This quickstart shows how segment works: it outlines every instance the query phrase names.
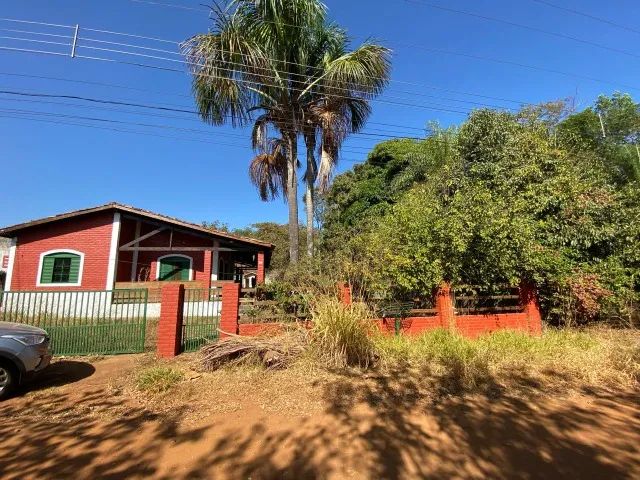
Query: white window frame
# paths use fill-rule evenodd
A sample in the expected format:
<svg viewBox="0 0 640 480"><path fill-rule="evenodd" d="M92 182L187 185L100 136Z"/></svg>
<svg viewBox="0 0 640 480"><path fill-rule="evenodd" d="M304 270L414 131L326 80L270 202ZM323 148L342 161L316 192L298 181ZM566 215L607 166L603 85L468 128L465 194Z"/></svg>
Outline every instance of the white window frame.
<svg viewBox="0 0 640 480"><path fill-rule="evenodd" d="M40 255L39 263L36 282L36 286L41 287L74 287L81 286L82 282L85 253L70 249L56 249L43 252ZM41 283L41 277L43 266L44 257L51 254L55 254L58 253L67 253L80 256L80 260L78 276L78 281L73 283Z"/></svg>
<svg viewBox="0 0 640 480"><path fill-rule="evenodd" d="M159 280L161 267L161 261L166 258L177 257L185 258L189 260L189 276L188 281L193 281L193 257L187 255L181 254L168 254L157 258L156 263L156 273L155 277L157 281Z"/></svg>

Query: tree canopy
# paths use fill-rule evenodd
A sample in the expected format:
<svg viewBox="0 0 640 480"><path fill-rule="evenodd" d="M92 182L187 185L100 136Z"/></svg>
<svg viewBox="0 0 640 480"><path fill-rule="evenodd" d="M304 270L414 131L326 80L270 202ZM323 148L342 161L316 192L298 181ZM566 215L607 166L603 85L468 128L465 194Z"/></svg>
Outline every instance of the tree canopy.
<svg viewBox="0 0 640 480"><path fill-rule="evenodd" d="M476 110L458 129L438 132L422 141L404 140L381 143L371 152L366 163L338 177L325 200L325 248L335 249L357 241L370 253L363 255L373 275L373 289L393 295L426 295L442 282L491 286L529 281L538 284L546 310L553 317L567 321L567 312L584 320L603 314L626 316L638 290L640 190L632 171L621 168L620 151L635 150L637 105L627 96L617 94L612 97L600 97L595 107L576 114L558 114L562 109L530 109L515 114L488 110ZM599 115L619 136L601 137Z"/></svg>

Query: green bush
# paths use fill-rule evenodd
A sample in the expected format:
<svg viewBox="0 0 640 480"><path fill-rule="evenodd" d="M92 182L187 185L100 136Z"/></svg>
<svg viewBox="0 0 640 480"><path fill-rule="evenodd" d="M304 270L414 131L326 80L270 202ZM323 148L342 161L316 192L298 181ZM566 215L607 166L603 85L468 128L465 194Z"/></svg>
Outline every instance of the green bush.
<svg viewBox="0 0 640 480"><path fill-rule="evenodd" d="M155 394L163 393L168 391L183 379L183 373L174 369L167 367L151 367L140 372L137 377L136 386L139 390L146 393Z"/></svg>
<svg viewBox="0 0 640 480"><path fill-rule="evenodd" d="M372 339L373 324L370 319L369 312L364 304L356 303L346 306L334 298L326 297L320 299L311 306L311 313L313 322L312 341L315 353L330 367L356 366L366 368L375 360L375 346Z"/></svg>

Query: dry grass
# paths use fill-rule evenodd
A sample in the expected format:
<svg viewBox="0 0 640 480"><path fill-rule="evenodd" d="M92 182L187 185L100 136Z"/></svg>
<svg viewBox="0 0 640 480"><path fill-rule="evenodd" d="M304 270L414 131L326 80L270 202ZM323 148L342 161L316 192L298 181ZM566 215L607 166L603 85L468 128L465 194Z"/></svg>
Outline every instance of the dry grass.
<svg viewBox="0 0 640 480"><path fill-rule="evenodd" d="M364 304L356 303L346 306L332 298L321 298L312 306L311 311L314 324L311 339L314 352L320 361L330 367L341 368L348 366L356 366L366 368L373 363L376 357L375 346L372 340L373 328L369 312Z"/></svg>
<svg viewBox="0 0 640 480"><path fill-rule="evenodd" d="M509 383L534 379L548 384L579 384L631 386L640 382L640 334L633 331L594 329L580 331L571 329L548 329L539 337L533 337L526 334L512 331L502 331L473 340L442 330L429 332L417 338L376 336L375 343L384 369L395 368L401 364L428 369L437 378L445 378L457 381L459 387L470 389L492 382Z"/></svg>
<svg viewBox="0 0 640 480"><path fill-rule="evenodd" d="M287 367L300 357L308 346L307 332L300 328L292 328L277 337L248 337L232 336L217 342L206 345L200 351L201 359L198 366L205 371L214 371L226 365L263 365L268 368L278 369Z"/></svg>
<svg viewBox="0 0 640 480"><path fill-rule="evenodd" d="M507 391L524 395L561 394L578 391L586 386L622 388L637 386L640 379L640 332L602 330L547 330L540 338L507 331L472 340L438 330L416 338L374 336L369 339L377 357L377 363L368 369L344 367L336 368L332 357L318 352L318 344L313 344L284 369L268 369L261 361L224 364L214 371L201 371L201 353L185 354L171 360L156 360L147 355L128 377L122 390L152 411L159 413L180 411L182 419L188 424L201 422L206 417L250 410L255 414L279 413L294 416L312 415L327 408L326 395L349 384L352 391L387 395L391 393L378 391L380 385L388 385L401 399L405 395L420 396L419 402L429 402L443 395L463 393ZM138 385L142 377L148 385L141 390Z"/></svg>

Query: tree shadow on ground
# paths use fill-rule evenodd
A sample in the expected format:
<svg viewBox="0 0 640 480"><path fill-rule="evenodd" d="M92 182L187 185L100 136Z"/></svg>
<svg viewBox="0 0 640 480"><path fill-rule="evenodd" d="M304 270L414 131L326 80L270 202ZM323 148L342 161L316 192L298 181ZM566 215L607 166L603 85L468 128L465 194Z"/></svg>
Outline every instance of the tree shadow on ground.
<svg viewBox="0 0 640 480"><path fill-rule="evenodd" d="M445 377L439 387L423 380L432 372L410 372L401 367L389 373L368 375L364 380L360 373L346 374L323 389L327 406L324 422L303 421L294 429L255 428L250 435L230 432L224 440L213 445L208 456L202 458L189 472L188 477L202 478L214 467L228 477L262 479L343 478L358 474L364 478L400 479L405 478L510 478L537 479L562 478L637 478L640 474L640 394L633 392L608 393L599 390L586 401L579 402L544 396L522 397L506 393L493 378L485 378L481 394L465 395L459 391L454 395L444 394L454 380ZM525 376L511 379L532 391L538 388L537 380Z"/></svg>
<svg viewBox="0 0 640 480"><path fill-rule="evenodd" d="M383 373L342 372L320 388L326 407L321 414L299 417L265 415L249 422L242 411L204 427L189 428L180 423L187 405L161 417L133 404L123 393L97 388L87 390L81 398L70 393L42 392L2 405L0 428L0 478L133 478L194 479L202 478L269 479L372 478L389 479L438 478L640 478L640 392L609 392L594 388L580 397L518 396L500 388L496 379L486 378L480 394L449 393L456 380L444 378L434 384L430 370L415 371L399 365L394 371ZM523 376L518 381L533 391L539 387L534 380Z"/></svg>
<svg viewBox="0 0 640 480"><path fill-rule="evenodd" d="M169 415L158 416L141 407L132 407L117 391L113 393L101 388L95 388L84 393L80 398L73 393L43 392L34 397L10 400L2 404L0 428L0 479L41 479L84 478L107 479L146 478L155 476L160 450L169 442L173 445L198 440L204 429L196 429L181 433L176 426L183 410L175 410Z"/></svg>

